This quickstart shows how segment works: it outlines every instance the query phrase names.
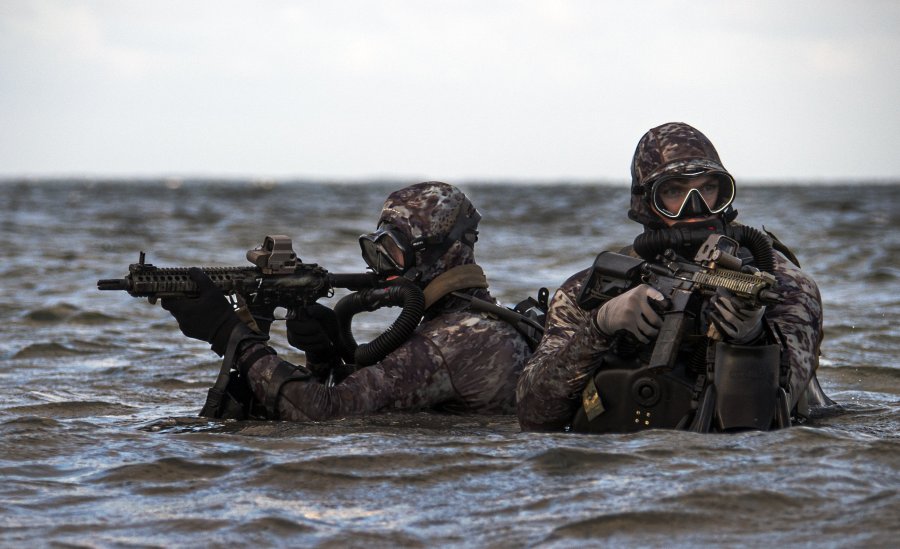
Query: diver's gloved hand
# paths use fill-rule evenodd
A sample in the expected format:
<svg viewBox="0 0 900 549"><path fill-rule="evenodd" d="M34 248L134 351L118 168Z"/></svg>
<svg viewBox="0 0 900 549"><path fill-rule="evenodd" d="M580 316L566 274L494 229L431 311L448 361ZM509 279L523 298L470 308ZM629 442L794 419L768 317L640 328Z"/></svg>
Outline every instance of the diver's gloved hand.
<svg viewBox="0 0 900 549"><path fill-rule="evenodd" d="M288 340L291 345L305 352L307 359L307 364L316 364L329 363L338 358L339 354L336 344L338 337L338 323L337 318L333 310L323 305L317 303L296 311L296 318L287 321L286 326Z"/></svg>
<svg viewBox="0 0 900 549"><path fill-rule="evenodd" d="M594 318L595 327L605 336L611 337L621 330L625 330L635 336L639 342L646 344L656 337L662 324L662 319L656 308L662 308L665 301L664 296L657 290L646 284L642 284L608 301L598 309ZM657 302L655 306L650 301Z"/></svg>
<svg viewBox="0 0 900 549"><path fill-rule="evenodd" d="M230 335L235 326L241 322L230 303L204 272L198 268L191 268L188 275L199 286L200 294L195 298L165 298L161 300L161 306L175 317L182 332L188 337L210 343L213 351L222 356L225 352Z"/></svg>
<svg viewBox="0 0 900 549"><path fill-rule="evenodd" d="M743 300L739 299L729 291L720 289L710 301L712 308L710 319L716 327L723 335L726 341L738 344L745 344L753 341L759 337L763 330L762 318L767 308L763 305L755 306Z"/></svg>

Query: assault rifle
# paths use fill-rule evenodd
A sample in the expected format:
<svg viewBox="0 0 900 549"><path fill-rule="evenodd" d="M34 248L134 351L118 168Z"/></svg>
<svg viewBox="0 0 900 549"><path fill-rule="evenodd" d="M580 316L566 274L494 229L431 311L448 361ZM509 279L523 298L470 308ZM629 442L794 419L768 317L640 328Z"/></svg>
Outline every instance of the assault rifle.
<svg viewBox="0 0 900 549"><path fill-rule="evenodd" d="M685 325L688 302L695 295L710 297L720 289L728 290L739 298L755 305L768 305L778 303L781 299L776 290L776 280L772 274L758 271L746 273L741 260L736 255L739 248L738 241L723 235L711 235L696 254L693 261L687 261L677 256L673 250L667 250L653 262L613 252L601 252L597 257L583 285L577 303L583 310L592 310L608 300L644 282L660 291L666 298L667 309L660 312L663 317L663 324L657 337L649 364L651 368L673 366ZM711 324L706 335L712 339L721 339L715 326Z"/></svg>
<svg viewBox="0 0 900 549"><path fill-rule="evenodd" d="M343 359L359 366L374 364L402 344L412 333L425 313L424 296L418 287L398 281L388 281L371 273L347 274L334 274L315 264L302 262L294 251L289 237L282 235L268 235L260 246L248 251L246 255L254 267L206 267L200 268L225 295L234 296L233 303L237 305L237 313L247 324L255 325L250 309L260 307L270 308L281 307L287 309L286 319L295 318L298 310L313 303L323 297L331 297L336 287L356 292L357 299L366 310L374 310L381 307L402 306L402 312L386 331L369 343L342 350ZM189 276L190 267L161 268L145 262L145 252L140 252L139 263L129 265L129 272L124 278L98 280L98 290L123 290L135 297L147 297L152 304L161 298L182 298L199 296L199 288Z"/></svg>
<svg viewBox="0 0 900 549"><path fill-rule="evenodd" d="M335 287L356 290L376 287L380 280L372 273L350 274L332 274L316 264L303 263L294 251L290 237L282 235L267 235L262 245L247 252L247 259L256 266L240 267L202 267L201 269L224 294L240 296L250 307L259 305L281 307L288 310L289 317L299 307L310 305L320 298L332 295ZM98 280L98 289L126 291L134 297L147 297L152 304L159 298L196 297L199 293L198 286L189 278L190 267L161 268L145 262L145 252L140 252L138 263L130 264L128 273L124 278Z"/></svg>

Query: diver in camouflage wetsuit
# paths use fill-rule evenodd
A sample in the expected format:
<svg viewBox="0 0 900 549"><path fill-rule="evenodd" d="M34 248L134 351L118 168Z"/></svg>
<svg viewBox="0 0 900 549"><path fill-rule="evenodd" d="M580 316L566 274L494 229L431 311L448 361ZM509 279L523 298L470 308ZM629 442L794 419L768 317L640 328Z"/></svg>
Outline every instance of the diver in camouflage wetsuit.
<svg viewBox="0 0 900 549"><path fill-rule="evenodd" d="M163 300L163 306L174 315L186 336L210 342L214 351L223 356L229 344L236 346L234 367L264 410L253 414L271 419L310 421L393 410L435 410L455 413L514 414L516 381L530 350L524 338L506 322L469 310L470 297L493 302L482 270L475 264L474 247L480 215L462 191L442 182L425 182L394 191L385 201L375 233L359 237L364 259L378 275L402 277L424 289L426 312L411 337L377 363L357 369L343 364L334 332L328 328L336 323L333 310L316 303L287 324L289 343L306 352L306 366L296 366L281 359L262 337L241 322L223 296L198 272L191 273L204 290L198 299ZM344 371L335 385L324 383L329 371ZM266 312L252 312L265 333L270 322L259 322Z"/></svg>
<svg viewBox="0 0 900 549"><path fill-rule="evenodd" d="M611 364L645 365L662 322L662 294L644 283L586 312L576 302L588 269L571 276L556 292L550 305L543 341L526 364L517 388L519 422L523 429L549 431L567 429L594 432L631 431L654 426L649 407L633 404L640 396L624 396L635 400L622 418L607 418L603 428L593 428L591 422L604 417L603 394L633 392L638 384L600 387L599 371ZM628 217L644 226L646 232L622 253L652 261L662 249L641 250L649 242L660 241L682 230L703 234L736 232L737 227L763 233L733 222L737 212L730 207L734 196L734 180L724 168L711 142L700 132L684 123L669 123L649 130L639 142L632 163L632 198ZM715 325L728 345L745 350L757 346L777 344L781 375L778 381L786 396L781 397L794 414L806 406L807 389L815 403L828 402L815 378L823 332L821 296L814 280L786 260L797 261L789 251L770 234L762 238L785 254L773 253L775 279L783 300L774 306L749 306L724 293L711 298L697 317ZM683 417L665 418L668 427L688 428L698 405L696 394L692 406L678 411ZM632 345L617 346L616 336L629 333ZM741 247L744 263L753 265L753 255ZM683 375L685 387L696 381L697 373ZM660 377L642 384L655 383L657 391L668 382ZM688 361L687 349L679 348L678 362ZM694 335L693 347L711 343ZM597 406L591 421L585 419L589 406ZM595 401L587 400L589 386L594 390ZM689 242L691 253L703 242ZM619 356L631 353L630 363Z"/></svg>

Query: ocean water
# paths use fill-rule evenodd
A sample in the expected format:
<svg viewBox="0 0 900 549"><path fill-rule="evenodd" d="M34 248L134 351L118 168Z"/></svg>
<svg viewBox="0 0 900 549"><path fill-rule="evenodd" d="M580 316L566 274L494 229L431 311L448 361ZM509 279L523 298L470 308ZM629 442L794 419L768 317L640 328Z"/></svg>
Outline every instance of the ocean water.
<svg viewBox="0 0 900 549"><path fill-rule="evenodd" d="M245 266L245 253L267 234L289 234L301 258L338 273L363 270L356 237L373 229L384 197L403 182L350 184L177 181L86 182L8 181L0 183L0 396L0 547L165 547L230 546L411 547L739 546L894 547L900 534L900 220L897 185L772 185L738 189L739 221L778 233L818 282L824 299L826 337L819 380L841 408L817 415L809 424L777 432L704 435L667 431L601 436L521 433L513 416L445 416L427 413L389 414L309 424L209 421L195 417L218 370L218 361L205 344L184 338L166 311L121 292L97 292L96 280L123 276L142 250L154 265ZM509 306L544 286L552 290L573 273L589 265L597 252L627 245L641 228L626 219L628 188L602 185L513 186L461 184L483 215L477 252L495 296ZM359 317L354 324L361 342L377 334L392 317L378 313ZM277 323L272 338L280 353L298 362Z"/></svg>

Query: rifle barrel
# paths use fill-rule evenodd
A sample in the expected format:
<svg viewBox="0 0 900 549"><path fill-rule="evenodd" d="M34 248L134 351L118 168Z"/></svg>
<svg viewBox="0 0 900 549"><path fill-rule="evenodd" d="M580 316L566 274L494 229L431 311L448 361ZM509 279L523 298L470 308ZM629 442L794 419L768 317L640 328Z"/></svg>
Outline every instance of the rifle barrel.
<svg viewBox="0 0 900 549"><path fill-rule="evenodd" d="M130 285L127 279L100 279L97 284L99 290L126 291L130 289Z"/></svg>

